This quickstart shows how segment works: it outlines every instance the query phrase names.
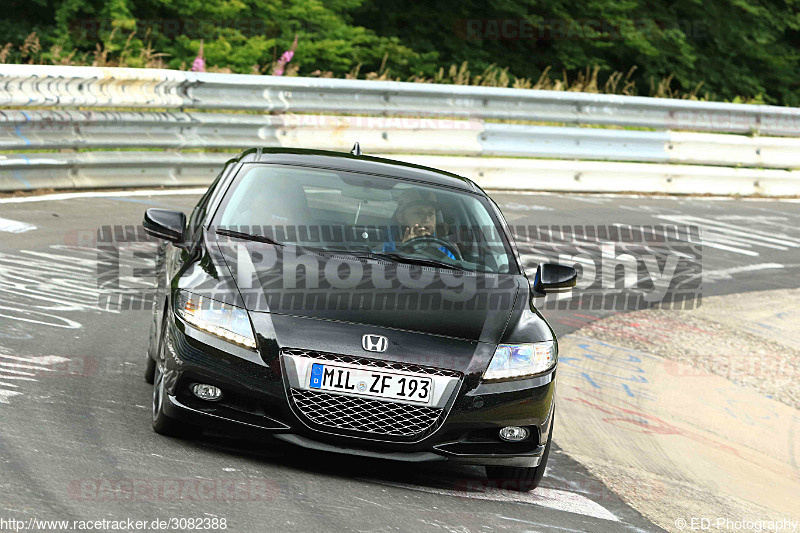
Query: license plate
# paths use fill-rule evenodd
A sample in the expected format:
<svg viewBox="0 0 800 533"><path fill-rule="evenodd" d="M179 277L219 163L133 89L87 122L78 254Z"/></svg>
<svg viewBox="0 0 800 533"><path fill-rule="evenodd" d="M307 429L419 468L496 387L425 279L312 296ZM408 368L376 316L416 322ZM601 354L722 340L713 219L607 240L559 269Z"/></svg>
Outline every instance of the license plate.
<svg viewBox="0 0 800 533"><path fill-rule="evenodd" d="M430 404L433 392L433 379L371 370L356 369L324 364L313 363L309 380L309 388L321 390L335 391L363 396L369 396L407 401L423 404Z"/></svg>

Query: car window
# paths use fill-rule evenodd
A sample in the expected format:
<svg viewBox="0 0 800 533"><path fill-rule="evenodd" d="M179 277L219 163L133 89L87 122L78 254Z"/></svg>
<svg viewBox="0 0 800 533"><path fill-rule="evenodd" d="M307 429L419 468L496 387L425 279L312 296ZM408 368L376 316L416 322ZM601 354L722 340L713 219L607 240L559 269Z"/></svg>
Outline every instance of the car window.
<svg viewBox="0 0 800 533"><path fill-rule="evenodd" d="M514 235L505 217L497 204L493 199L489 198L490 205L492 206L497 217L508 238L512 244L512 249L517 261L518 265L522 265L522 261Z"/></svg>
<svg viewBox="0 0 800 533"><path fill-rule="evenodd" d="M352 217L352 224L381 222L389 219L394 214L395 202L390 199L384 200L364 200L346 196L341 189L334 186L325 187L314 185L303 185L303 191L310 210L319 218L337 219L343 223L351 222Z"/></svg>
<svg viewBox="0 0 800 533"><path fill-rule="evenodd" d="M193 235L202 219L201 213L205 211L210 197L219 179L219 175L218 177L204 194L198 203L193 209L187 226Z"/></svg>
<svg viewBox="0 0 800 533"><path fill-rule="evenodd" d="M330 250L389 254L433 260L464 270L494 272L516 272L516 264L510 257L510 247L486 197L466 192L393 178L322 169L261 164L244 166L223 199L214 222L218 227L265 236L284 244L306 246Z"/></svg>
<svg viewBox="0 0 800 533"><path fill-rule="evenodd" d="M217 176L193 209L188 221L187 226L188 232L192 237L192 241L197 236L197 232L206 218L212 200L220 191L220 184L221 180L231 169L234 165L230 161Z"/></svg>

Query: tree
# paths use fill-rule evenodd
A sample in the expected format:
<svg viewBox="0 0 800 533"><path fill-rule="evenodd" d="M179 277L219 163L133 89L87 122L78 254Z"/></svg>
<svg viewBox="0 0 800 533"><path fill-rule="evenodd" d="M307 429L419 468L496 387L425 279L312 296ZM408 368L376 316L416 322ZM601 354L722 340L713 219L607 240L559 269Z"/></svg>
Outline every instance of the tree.
<svg viewBox="0 0 800 533"><path fill-rule="evenodd" d="M0 21L0 30L16 47L0 50L10 62L31 62L38 55L43 62L122 64L129 66L157 66L161 59L168 68L189 68L202 42L208 69L247 73L268 73L273 62L298 38L298 47L290 65L302 75L324 70L341 77L359 67L362 74L382 69L392 78L434 77L442 67L467 62L474 73L496 64L508 79L548 76L572 79L587 67L598 68L604 76L636 67L632 79L641 94L649 94L651 85L660 83L659 96L698 89L716 99L760 99L770 103L800 106L800 0L676 0L672 2L648 2L641 0L325 0L25 0L6 0L7 11L15 13L13 20Z"/></svg>

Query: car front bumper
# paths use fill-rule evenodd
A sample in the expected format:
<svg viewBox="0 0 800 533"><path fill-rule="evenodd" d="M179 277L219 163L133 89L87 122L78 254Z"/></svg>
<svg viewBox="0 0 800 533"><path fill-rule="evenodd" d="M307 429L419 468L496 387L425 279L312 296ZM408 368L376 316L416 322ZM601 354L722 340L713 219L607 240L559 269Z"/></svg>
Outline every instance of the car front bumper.
<svg viewBox="0 0 800 533"><path fill-rule="evenodd" d="M442 420L432 431L415 441L390 440L380 435L344 434L313 427L297 413L289 399L288 382L277 346L273 346L269 355L240 348L189 326L172 316L168 330L164 364L167 398L163 409L167 416L226 434L250 438L274 438L305 449L409 462L448 461L465 464L534 467L539 465L551 430L556 370L530 379L493 383L482 382L477 373L462 375L446 405ZM190 390L192 383L207 383L220 387L225 394L220 402L203 401L193 396ZM532 432L529 438L519 443L504 442L498 438L499 429L506 426L525 426Z"/></svg>

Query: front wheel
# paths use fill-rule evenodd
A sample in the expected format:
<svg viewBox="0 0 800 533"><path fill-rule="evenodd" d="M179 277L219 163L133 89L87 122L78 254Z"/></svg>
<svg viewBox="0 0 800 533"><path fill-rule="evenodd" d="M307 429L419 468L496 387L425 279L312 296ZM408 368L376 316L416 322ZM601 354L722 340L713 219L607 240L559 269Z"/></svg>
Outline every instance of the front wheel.
<svg viewBox="0 0 800 533"><path fill-rule="evenodd" d="M167 401L164 375L160 365L156 363L154 369L153 392L152 419L152 426L154 431L162 435L181 438L193 436L198 432L196 428L180 421L169 417L163 411L164 402Z"/></svg>
<svg viewBox="0 0 800 533"><path fill-rule="evenodd" d="M501 488L525 492L530 491L538 487L543 477L548 459L551 445L554 419L551 423L550 432L540 464L535 467L517 467L495 466L486 466L487 479L496 481Z"/></svg>
<svg viewBox="0 0 800 533"><path fill-rule="evenodd" d="M148 353L146 356L146 366L144 374L144 378L146 383L150 384L154 384L156 364L155 360Z"/></svg>

